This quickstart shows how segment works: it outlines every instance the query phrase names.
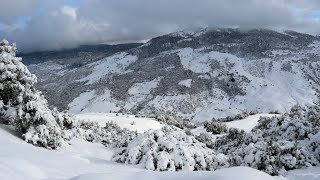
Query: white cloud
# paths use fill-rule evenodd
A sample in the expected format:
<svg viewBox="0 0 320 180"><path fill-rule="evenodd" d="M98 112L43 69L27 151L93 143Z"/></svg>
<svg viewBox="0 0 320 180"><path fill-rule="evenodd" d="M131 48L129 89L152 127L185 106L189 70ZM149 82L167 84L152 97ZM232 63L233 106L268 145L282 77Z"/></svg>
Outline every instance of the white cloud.
<svg viewBox="0 0 320 180"><path fill-rule="evenodd" d="M63 6L61 9L61 11L62 13L71 17L74 19L77 19L77 14L76 10L78 9L68 6Z"/></svg>

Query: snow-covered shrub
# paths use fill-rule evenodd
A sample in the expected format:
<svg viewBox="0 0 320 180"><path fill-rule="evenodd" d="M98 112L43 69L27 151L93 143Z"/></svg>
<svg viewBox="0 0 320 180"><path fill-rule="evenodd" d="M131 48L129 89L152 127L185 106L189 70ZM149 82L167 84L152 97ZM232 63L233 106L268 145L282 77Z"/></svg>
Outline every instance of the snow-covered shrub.
<svg viewBox="0 0 320 180"><path fill-rule="evenodd" d="M272 110L274 111L270 111L269 114L282 114L278 111L280 110Z"/></svg>
<svg viewBox="0 0 320 180"><path fill-rule="evenodd" d="M267 142L263 141L259 141L243 146L235 151L233 155L230 158L230 162L232 166L236 166L240 165L245 166L249 166L266 172L272 175L278 175L284 173L285 171L307 167L318 164L317 160L314 157L307 149L300 145L296 142L288 141L282 140L284 141L271 141Z"/></svg>
<svg viewBox="0 0 320 180"><path fill-rule="evenodd" d="M63 140L61 131L66 115L62 115L56 111L51 111L48 107L46 99L33 87L36 82L36 77L28 71L27 67L21 62L21 58L16 57L16 49L15 44L10 45L6 40L0 42L0 103L1 105L0 110L2 114L8 114L8 111L13 111L15 112L10 123L23 134L23 138L28 142L48 148L55 149L61 144Z"/></svg>
<svg viewBox="0 0 320 180"><path fill-rule="evenodd" d="M227 134L216 140L214 146L217 150L218 151L224 154L228 154L227 155L236 150L236 148L243 144L245 139L246 135L245 131L235 128L230 128Z"/></svg>
<svg viewBox="0 0 320 180"><path fill-rule="evenodd" d="M106 125L107 126L103 127L104 132L103 137L104 138L102 142L104 144L114 147L120 148L127 147L131 140L135 138L138 134L136 131L131 131L127 129L123 128L125 129L120 128L116 123L110 122L111 123L106 123ZM111 134L113 135L110 135Z"/></svg>
<svg viewBox="0 0 320 180"><path fill-rule="evenodd" d="M121 129L116 123L112 122L107 122L105 126L101 127L97 122L83 121L73 121L72 127L70 129L63 131L65 132L65 136L69 139L76 137L91 142L101 143L107 146L116 147L127 147L128 143L134 138L137 136L137 132L130 131L127 129Z"/></svg>
<svg viewBox="0 0 320 180"><path fill-rule="evenodd" d="M320 161L320 130L319 132L313 135L311 135L309 136L310 140L307 144L307 146L309 150L309 151L313 152L315 158L319 161Z"/></svg>
<svg viewBox="0 0 320 180"><path fill-rule="evenodd" d="M199 141L199 142L204 143L207 147L212 148L214 147L214 142L215 142L212 134L206 133L208 132L204 132L194 137Z"/></svg>
<svg viewBox="0 0 320 180"><path fill-rule="evenodd" d="M183 121L181 118L176 117L176 116L165 113L157 115L157 118L156 116L157 121L158 121L164 124L171 125L178 127L182 127Z"/></svg>
<svg viewBox="0 0 320 180"><path fill-rule="evenodd" d="M236 134L235 138L231 137L229 134L216 141L214 147L219 152L228 154L230 166L249 166L266 172L272 175L277 175L289 170L318 165L320 160L319 155L320 136L319 132L320 128L319 108L311 108L307 109L296 106L295 105L290 112L279 117L261 117L258 124L250 133L233 133Z"/></svg>
<svg viewBox="0 0 320 180"><path fill-rule="evenodd" d="M228 116L224 118L213 118L212 121L215 122L229 122L241 119L243 119L249 116L254 115L260 113L257 111L253 110L251 111L244 111L234 116Z"/></svg>
<svg viewBox="0 0 320 180"><path fill-rule="evenodd" d="M177 127L181 129L192 129L198 127L195 124L186 119L185 120L180 117L177 116L173 114L167 113L169 114L164 113L156 116L157 121L162 122L160 123L166 124L168 125Z"/></svg>
<svg viewBox="0 0 320 180"><path fill-rule="evenodd" d="M226 133L228 130L227 126L224 124L219 122L213 121L209 122L205 122L204 126L207 132L210 132L214 134L219 134Z"/></svg>
<svg viewBox="0 0 320 180"><path fill-rule="evenodd" d="M189 129L193 129L199 126L197 126L197 125L189 120L185 119L184 121L183 119L182 127L185 128Z"/></svg>
<svg viewBox="0 0 320 180"><path fill-rule="evenodd" d="M151 130L138 136L129 143L128 147L120 150L113 158L113 161L130 164L138 164L149 170L164 171L176 171L184 169L197 171L198 170L214 170L220 167L226 166L226 157L221 154L217 155L213 150L207 148L205 144L201 143L192 136L186 135L182 130L172 126L165 126L161 129L157 130Z"/></svg>

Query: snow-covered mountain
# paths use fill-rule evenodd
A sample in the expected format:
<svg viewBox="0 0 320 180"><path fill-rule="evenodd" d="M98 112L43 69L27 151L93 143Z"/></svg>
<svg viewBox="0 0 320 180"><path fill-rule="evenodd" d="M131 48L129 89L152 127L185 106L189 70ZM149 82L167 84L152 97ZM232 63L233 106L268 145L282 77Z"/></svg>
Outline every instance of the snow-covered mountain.
<svg viewBox="0 0 320 180"><path fill-rule="evenodd" d="M90 56L80 56L87 51L85 47L75 51L76 56L72 58L56 58L47 55L42 62L32 63L32 59L45 56L46 53L40 53L22 55L24 61L30 62L28 68L38 76L38 89L42 90L51 105L63 109L68 108L71 113L90 112L116 112L139 113L145 115L170 114L197 121L209 120L213 117L223 117L240 113L246 111L256 110L265 113L272 111L286 111L296 104L316 104L319 98L320 82L320 37L289 31L254 30L242 31L235 29L215 29L207 28L194 31L182 31L154 38L145 44L132 46L109 54L104 57L95 56L96 52L90 52Z"/></svg>
<svg viewBox="0 0 320 180"><path fill-rule="evenodd" d="M36 76L31 73L16 55L16 46L3 39L0 43L0 69L1 73L0 94L0 141L2 145L0 149L0 179L71 179L128 179L129 176L141 179L150 179L151 177L173 179L219 179L223 180L234 179L235 174L239 179L286 179L319 179L319 169L310 166L320 166L320 110L318 106L310 107L293 106L289 112L281 114L259 114L245 113L236 120L229 123L230 118L215 119L201 124L187 123L172 125L179 120L160 116L159 119L141 117L116 113L84 113L73 115L53 109L49 109L47 101L35 88ZM86 84L94 84L106 75L104 71L94 71L102 67L110 68L108 72L116 74L122 72L123 67L138 61L137 57L129 53L121 52L102 62L98 61L89 64L98 64L102 66L93 66L94 70L87 76L77 80ZM148 89L135 87L129 90L133 95L142 92L149 93ZM193 79L179 81L179 85L192 88ZM181 171L174 174L172 172L158 173L150 171ZM106 66L104 61L112 62L113 66ZM186 171L216 171L192 173ZM231 82L235 82L239 79L232 76ZM113 162L134 165L129 167ZM162 79L154 84L161 84ZM152 84L153 89L159 87Z"/></svg>

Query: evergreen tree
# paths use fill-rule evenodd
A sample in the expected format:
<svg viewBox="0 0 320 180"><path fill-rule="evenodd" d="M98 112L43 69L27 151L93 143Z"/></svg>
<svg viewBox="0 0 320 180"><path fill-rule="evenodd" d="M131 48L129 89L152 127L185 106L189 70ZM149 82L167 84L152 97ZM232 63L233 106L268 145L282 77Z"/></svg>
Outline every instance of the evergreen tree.
<svg viewBox="0 0 320 180"><path fill-rule="evenodd" d="M40 92L33 87L37 80L35 75L31 74L25 65L21 62L21 58L16 57L16 48L15 44L10 44L7 40L0 41L0 110L3 118L7 114L14 114L9 122L19 131L23 134L23 137L26 141L36 145L52 149L57 148L63 142L62 133L63 122L70 118L69 116L49 109L46 99L42 96Z"/></svg>

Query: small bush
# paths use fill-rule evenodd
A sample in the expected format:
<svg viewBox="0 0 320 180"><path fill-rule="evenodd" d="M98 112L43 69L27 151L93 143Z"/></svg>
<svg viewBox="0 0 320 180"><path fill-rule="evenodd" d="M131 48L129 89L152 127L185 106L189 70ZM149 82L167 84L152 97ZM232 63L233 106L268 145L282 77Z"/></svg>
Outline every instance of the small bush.
<svg viewBox="0 0 320 180"><path fill-rule="evenodd" d="M224 124L219 122L213 121L209 122L206 122L204 125L205 128L207 132L211 132L213 134L219 134L226 133L228 130L227 126Z"/></svg>
<svg viewBox="0 0 320 180"><path fill-rule="evenodd" d="M205 133L201 133L197 136L196 137L196 138L199 142L204 143L207 147L212 148L214 147L214 142L215 138L211 135L213 134Z"/></svg>
<svg viewBox="0 0 320 180"><path fill-rule="evenodd" d="M223 154L218 155L212 150L206 147L206 145L198 141L192 136L188 136L181 130L175 127L165 126L162 129L158 130L149 131L141 135L134 139L129 143L128 147L121 150L113 157L113 160L117 162L131 164L138 164L149 170L162 171L192 170L196 171L201 170L214 170L221 167L227 166L226 158Z"/></svg>
<svg viewBox="0 0 320 180"><path fill-rule="evenodd" d="M116 123L112 122L107 122L105 126L101 127L98 123L94 122L84 121L74 121L72 128L65 131L66 136L70 139L74 137L86 140L87 141L92 142L101 143L107 146L120 148L121 147L127 147L128 143L134 138L137 136L137 132L130 131L127 129L121 129Z"/></svg>

